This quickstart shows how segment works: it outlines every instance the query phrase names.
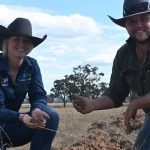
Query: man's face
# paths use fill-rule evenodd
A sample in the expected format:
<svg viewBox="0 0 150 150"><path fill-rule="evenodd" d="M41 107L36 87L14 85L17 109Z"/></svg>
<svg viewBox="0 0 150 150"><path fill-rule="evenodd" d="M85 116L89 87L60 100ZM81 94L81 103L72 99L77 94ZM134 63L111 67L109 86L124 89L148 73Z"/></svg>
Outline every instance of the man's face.
<svg viewBox="0 0 150 150"><path fill-rule="evenodd" d="M150 37L150 13L146 13L148 14L142 14L134 16L131 17L126 19L126 21L125 25L126 29L131 37L135 39L138 42L143 43L141 42L146 42Z"/></svg>

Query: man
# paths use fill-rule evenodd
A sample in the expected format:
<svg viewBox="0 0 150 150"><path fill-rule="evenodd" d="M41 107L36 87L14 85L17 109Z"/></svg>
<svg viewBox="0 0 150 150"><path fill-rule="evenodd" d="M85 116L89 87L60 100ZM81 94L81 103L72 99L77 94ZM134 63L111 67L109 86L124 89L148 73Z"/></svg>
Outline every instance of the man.
<svg viewBox="0 0 150 150"><path fill-rule="evenodd" d="M130 37L122 47L118 50L113 63L112 71L109 88L102 94L102 96L92 101L88 98L80 96L75 96L74 101L73 99L73 104L76 110L84 114L89 113L95 110L100 110L113 108L121 106L123 102L128 95L131 89L135 93L139 96L133 100L129 105L127 109L125 114L124 121L127 131L130 131L132 127L131 126L130 121L135 115L138 109L142 109L145 111L146 115L145 121L143 127L138 135L134 146L134 150L150 150L150 90L150 4L148 0L125 0L123 7L123 18L117 19L109 16L112 21L118 25L126 29Z"/></svg>

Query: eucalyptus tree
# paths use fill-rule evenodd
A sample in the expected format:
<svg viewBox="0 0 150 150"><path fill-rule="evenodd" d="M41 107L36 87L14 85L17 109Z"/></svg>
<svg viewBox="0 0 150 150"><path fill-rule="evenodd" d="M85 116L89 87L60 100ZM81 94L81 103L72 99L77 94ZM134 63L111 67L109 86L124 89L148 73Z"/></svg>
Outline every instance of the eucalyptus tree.
<svg viewBox="0 0 150 150"><path fill-rule="evenodd" d="M63 101L64 105L69 101L72 101L73 95L79 95L86 96L92 99L102 94L105 89L106 89L107 85L107 83L103 82L101 82L101 77L104 76L104 73L100 72L99 74L98 71L98 67L90 67L92 66L88 64L84 66L79 65L79 66L73 68L73 74L64 76L64 79L54 81L54 86L51 90L50 97L51 95L51 98L61 101Z"/></svg>

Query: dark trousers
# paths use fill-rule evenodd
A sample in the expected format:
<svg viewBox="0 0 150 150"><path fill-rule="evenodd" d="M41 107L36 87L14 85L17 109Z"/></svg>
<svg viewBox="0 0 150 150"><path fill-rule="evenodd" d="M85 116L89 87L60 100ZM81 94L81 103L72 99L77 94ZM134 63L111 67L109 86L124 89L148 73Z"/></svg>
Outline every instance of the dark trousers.
<svg viewBox="0 0 150 150"><path fill-rule="evenodd" d="M150 114L149 112L146 116L146 118L145 118L143 126L140 131L136 139L134 147L134 150L150 150Z"/></svg>
<svg viewBox="0 0 150 150"><path fill-rule="evenodd" d="M57 130L59 121L59 117L57 113L53 110L47 107L44 111L48 114L50 119L48 119L46 124L45 128L48 128L54 130L54 131L47 130L43 129L32 129L27 127L22 123L19 121L15 123L10 123L5 125L4 130L4 132L2 132L3 142L4 147L8 147L10 146L14 147L21 146L30 142L31 142L30 146L30 150L51 150L51 146ZM5 150L5 148L3 149ZM6 145L8 146L5 146Z"/></svg>

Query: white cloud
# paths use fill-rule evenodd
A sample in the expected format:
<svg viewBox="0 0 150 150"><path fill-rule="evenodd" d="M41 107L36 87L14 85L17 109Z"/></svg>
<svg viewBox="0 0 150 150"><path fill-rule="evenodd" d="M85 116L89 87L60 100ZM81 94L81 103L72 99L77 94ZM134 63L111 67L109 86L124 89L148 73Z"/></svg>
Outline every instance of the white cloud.
<svg viewBox="0 0 150 150"><path fill-rule="evenodd" d="M114 57L114 56L110 54L111 55L107 54L98 54L100 55L96 55L92 57L87 58L87 62L93 62L97 61L95 62L100 61L106 63L112 63L112 61Z"/></svg>
<svg viewBox="0 0 150 150"><path fill-rule="evenodd" d="M68 16L64 16L52 15L47 13L42 10L34 8L27 8L20 6L12 6L0 5L1 14L0 17L0 21L5 24L7 23L7 24L15 18L18 17L24 17L29 18L32 22L34 29L33 31L36 31L36 34L40 34L45 32L44 31L50 35L51 36L59 38L62 37L67 37L82 36L99 34L101 32L100 29L96 23L92 18L84 16L82 16L79 14L72 14ZM6 21L6 17L7 15L7 19Z"/></svg>
<svg viewBox="0 0 150 150"><path fill-rule="evenodd" d="M55 59L57 58L53 57L48 56L50 57L44 56L37 56L36 59L38 59L40 61L45 62L49 62L47 61L51 62L55 62L57 60Z"/></svg>
<svg viewBox="0 0 150 150"><path fill-rule="evenodd" d="M24 17L30 19L32 23L33 27L33 35L42 37L45 33L49 37L39 46L35 48L30 55L34 57L38 60L41 70L43 77L43 81L48 92L51 87L53 81L59 78L63 78L64 75L72 73L73 67L80 65L87 64L86 63L97 66L101 66L100 69L105 73L106 66L102 66L107 64L107 69L110 69L112 64L113 59L117 50L126 37L123 29L111 26L102 25L91 18L77 13L66 16L57 15L51 14L49 12L35 8L28 8L20 6L12 6L0 5L0 11L1 9L0 17L0 21L2 25L6 26L17 17ZM109 70L108 72L107 70L106 77L110 76Z"/></svg>

